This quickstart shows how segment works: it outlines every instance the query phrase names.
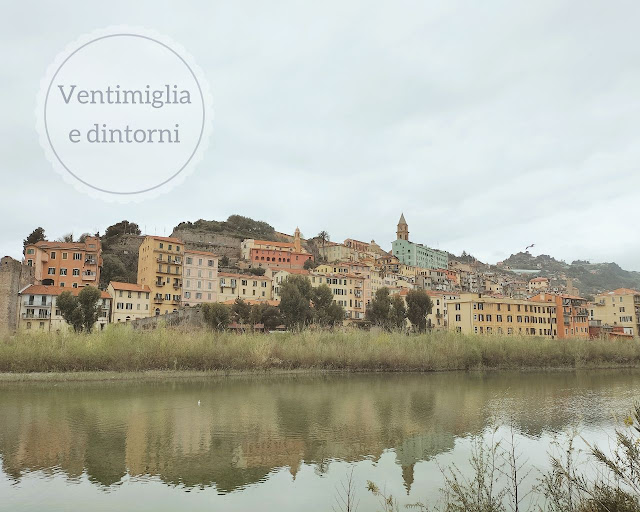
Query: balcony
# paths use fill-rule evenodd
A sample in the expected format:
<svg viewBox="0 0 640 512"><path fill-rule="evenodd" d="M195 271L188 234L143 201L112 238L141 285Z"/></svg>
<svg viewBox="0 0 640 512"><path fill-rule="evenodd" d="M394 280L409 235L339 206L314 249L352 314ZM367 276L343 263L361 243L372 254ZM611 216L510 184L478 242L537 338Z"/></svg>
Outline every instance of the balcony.
<svg viewBox="0 0 640 512"><path fill-rule="evenodd" d="M161 281L157 281L155 284L156 287L163 287L165 283Z"/></svg>
<svg viewBox="0 0 640 512"><path fill-rule="evenodd" d="M50 308L51 306L51 301L47 301L46 303L39 302L41 303L33 302L26 300L25 302L24 300L24 305L29 307L46 308Z"/></svg>
<svg viewBox="0 0 640 512"><path fill-rule="evenodd" d="M37 320L47 320L51 319L49 315L45 316L40 316L35 314L29 313L22 313L21 317L24 319Z"/></svg>
<svg viewBox="0 0 640 512"><path fill-rule="evenodd" d="M91 265L95 265L97 264L97 260L94 258L86 258L85 260L85 264Z"/></svg>
<svg viewBox="0 0 640 512"><path fill-rule="evenodd" d="M174 283L173 286L173 288L177 290L178 289L182 288L181 287L180 283Z"/></svg>
<svg viewBox="0 0 640 512"><path fill-rule="evenodd" d="M85 281L95 281L96 279L97 274L94 272L86 272L82 274L82 280Z"/></svg>
<svg viewBox="0 0 640 512"><path fill-rule="evenodd" d="M157 296L152 300L157 304L162 304L164 302L164 298L161 296Z"/></svg>

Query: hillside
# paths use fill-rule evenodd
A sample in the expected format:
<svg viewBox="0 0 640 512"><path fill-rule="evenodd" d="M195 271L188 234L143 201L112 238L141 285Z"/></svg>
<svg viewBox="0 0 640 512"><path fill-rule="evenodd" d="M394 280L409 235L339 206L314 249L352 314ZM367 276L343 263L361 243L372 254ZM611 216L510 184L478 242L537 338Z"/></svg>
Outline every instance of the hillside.
<svg viewBox="0 0 640 512"><path fill-rule="evenodd" d="M573 283L580 291L583 296L592 296L603 291L619 288L627 288L640 289L640 272L623 270L617 263L591 263L585 260L576 260L569 264L558 260L548 255L533 256L529 253L520 252L512 255L503 261L503 265L509 267L513 270L519 269L526 270L540 270L538 275L558 279L573 279Z"/></svg>

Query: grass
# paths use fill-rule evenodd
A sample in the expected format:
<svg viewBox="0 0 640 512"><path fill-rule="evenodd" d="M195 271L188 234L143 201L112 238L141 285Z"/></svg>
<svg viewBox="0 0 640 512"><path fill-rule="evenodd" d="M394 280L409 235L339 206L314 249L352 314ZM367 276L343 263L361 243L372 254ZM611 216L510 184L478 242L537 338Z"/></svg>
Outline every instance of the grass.
<svg viewBox="0 0 640 512"><path fill-rule="evenodd" d="M68 333L61 334L43 333L0 337L0 372L11 373L44 372L90 372L205 371L330 370L347 371L427 371L503 369L640 367L640 340L551 340L534 337L494 336L466 336L450 332L436 332L429 334L408 336L401 333L354 331L307 331L299 333L247 334L221 333L204 330L159 329L152 331L135 331L126 326L91 335Z"/></svg>

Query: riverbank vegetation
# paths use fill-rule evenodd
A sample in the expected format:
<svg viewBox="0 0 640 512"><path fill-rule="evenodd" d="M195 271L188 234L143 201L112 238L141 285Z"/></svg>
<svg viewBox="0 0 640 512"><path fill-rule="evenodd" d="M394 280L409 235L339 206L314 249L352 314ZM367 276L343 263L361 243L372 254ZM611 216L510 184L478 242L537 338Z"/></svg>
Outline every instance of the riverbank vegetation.
<svg viewBox="0 0 640 512"><path fill-rule="evenodd" d="M250 332L240 334L202 329L160 328L143 332L123 325L90 334L69 332L6 335L0 339L0 372L75 372L98 371L133 372L156 370L209 371L327 370L350 371L428 371L506 369L593 368L640 367L640 340L586 340L582 339L556 340L533 337L463 335L446 331L437 331L408 335L400 331L372 330L307 330L266 334Z"/></svg>
<svg viewBox="0 0 640 512"><path fill-rule="evenodd" d="M424 512L518 512L528 510L552 512L640 512L640 405L636 404L632 413L627 416L616 429L614 439L610 439L607 447L587 444L586 457L582 457L572 438L557 447L560 455L550 455L551 470L544 472L528 464L528 459L518 452L512 425L510 439L495 441L490 435L489 440L476 436L473 440L469 462L470 476L454 465L441 468L444 480L439 501L434 504L419 502L402 507L396 497L380 489L376 483L368 481L365 489L379 499L379 511L390 512L411 509ZM357 486L353 470L347 477L345 485L338 489L337 508L338 512L355 512L358 501ZM534 485L525 483L530 476L536 479Z"/></svg>

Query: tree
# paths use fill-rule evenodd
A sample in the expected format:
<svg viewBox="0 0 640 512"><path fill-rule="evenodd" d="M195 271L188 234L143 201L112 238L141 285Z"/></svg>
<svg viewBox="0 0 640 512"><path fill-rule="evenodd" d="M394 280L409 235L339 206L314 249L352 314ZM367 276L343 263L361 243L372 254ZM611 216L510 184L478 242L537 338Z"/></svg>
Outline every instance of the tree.
<svg viewBox="0 0 640 512"><path fill-rule="evenodd" d="M407 296L407 316L413 327L419 331L417 332L423 332L426 330L427 322L427 316L432 312L433 304L428 294L423 290L410 290Z"/></svg>
<svg viewBox="0 0 640 512"><path fill-rule="evenodd" d="M230 323L231 317L230 309L226 305L219 303L206 303L202 305L203 316L205 323L210 327L215 330L221 331L226 329Z"/></svg>
<svg viewBox="0 0 640 512"><path fill-rule="evenodd" d="M242 299L238 297L234 302L232 306L232 312L235 322L245 324L250 321L251 311L252 307Z"/></svg>
<svg viewBox="0 0 640 512"><path fill-rule="evenodd" d="M303 267L306 271L307 270L315 269L318 265L318 263L311 259L308 259L304 262Z"/></svg>
<svg viewBox="0 0 640 512"><path fill-rule="evenodd" d="M388 288L384 287L377 290L375 295L367 309L365 318L373 324L385 328L389 328L390 324L391 310L391 300Z"/></svg>
<svg viewBox="0 0 640 512"><path fill-rule="evenodd" d="M36 243L40 241L45 241L45 233L44 228L38 227L32 231L23 242L23 246L31 245Z"/></svg>
<svg viewBox="0 0 640 512"><path fill-rule="evenodd" d="M248 269L249 273L255 275L259 276L263 276L265 273L265 269L261 267L254 267L256 268L252 268Z"/></svg>
<svg viewBox="0 0 640 512"><path fill-rule="evenodd" d="M111 239L125 234L129 234L140 235L141 231L136 223L131 222L126 220L120 222L110 226L106 228L104 236L105 240Z"/></svg>
<svg viewBox="0 0 640 512"><path fill-rule="evenodd" d="M228 256L224 255L220 258L219 262L219 266L222 268L229 267L229 260Z"/></svg>
<svg viewBox="0 0 640 512"><path fill-rule="evenodd" d="M330 237L327 231L323 230L319 232L316 238L319 240L323 248L326 244L326 243L330 241Z"/></svg>
<svg viewBox="0 0 640 512"><path fill-rule="evenodd" d="M83 320L83 327L86 332L90 332L97 321L99 314L98 303L101 297L101 293L98 288L91 286L85 286L79 293L77 297Z"/></svg>
<svg viewBox="0 0 640 512"><path fill-rule="evenodd" d="M311 290L311 299L313 306L314 321L320 325L327 326L334 326L344 320L345 316L345 311L343 307L333 301L333 295L331 290L328 286L323 284Z"/></svg>
<svg viewBox="0 0 640 512"><path fill-rule="evenodd" d="M402 329L406 328L407 309L404 300L399 295L395 295L391 300L390 319L390 324L393 328Z"/></svg>
<svg viewBox="0 0 640 512"><path fill-rule="evenodd" d="M57 239L58 242L73 243L74 241L73 233L68 233Z"/></svg>
<svg viewBox="0 0 640 512"><path fill-rule="evenodd" d="M110 281L116 281L129 282L129 271L119 257L113 254L103 254L103 266L101 272L101 282L108 284Z"/></svg>
<svg viewBox="0 0 640 512"><path fill-rule="evenodd" d="M83 325L83 317L81 309L79 307L77 298L73 296L71 292L65 291L58 296L56 304L59 310L61 315L67 324L69 324L73 328L75 332L81 332Z"/></svg>
<svg viewBox="0 0 640 512"><path fill-rule="evenodd" d="M301 328L308 324L312 318L312 314L310 305L312 288L310 281L303 276L296 275L292 275L282 282L280 286L280 298L281 296L280 308L285 324L288 328Z"/></svg>
<svg viewBox="0 0 640 512"><path fill-rule="evenodd" d="M276 307L266 303L261 303L251 308L251 322L253 325L258 324L264 324L264 331L271 331L283 323L282 316L280 310Z"/></svg>
<svg viewBox="0 0 640 512"><path fill-rule="evenodd" d="M85 286L79 293L77 297L68 291L61 293L57 300L57 305L64 320L77 332L85 331L90 332L97 321L99 312L98 307L98 302L101 297L101 291L92 286Z"/></svg>

